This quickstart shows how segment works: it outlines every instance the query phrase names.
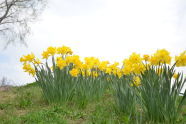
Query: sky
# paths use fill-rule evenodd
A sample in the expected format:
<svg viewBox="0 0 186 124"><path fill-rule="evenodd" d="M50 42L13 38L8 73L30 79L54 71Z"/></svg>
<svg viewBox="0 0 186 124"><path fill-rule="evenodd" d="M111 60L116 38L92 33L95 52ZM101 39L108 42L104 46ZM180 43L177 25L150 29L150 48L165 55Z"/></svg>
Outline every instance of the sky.
<svg viewBox="0 0 186 124"><path fill-rule="evenodd" d="M36 22L31 24L31 29L32 33L27 39L28 48L20 44L12 44L5 50L3 49L4 43L0 42L0 77L7 77L15 85L23 85L34 81L34 78L30 76L22 70L22 66L18 59L24 54L27 54L32 52L36 54L36 56L41 57L41 53L49 46L60 46L65 45L71 47L75 54L77 54L83 57L90 56L98 57L104 60L117 61L121 61L129 56L133 52L144 54L149 54L153 53L158 49L164 48L171 52L171 55L177 55L186 49L186 1L184 0L111 0L50 0L45 10ZM182 71L186 72L184 68L178 68Z"/></svg>

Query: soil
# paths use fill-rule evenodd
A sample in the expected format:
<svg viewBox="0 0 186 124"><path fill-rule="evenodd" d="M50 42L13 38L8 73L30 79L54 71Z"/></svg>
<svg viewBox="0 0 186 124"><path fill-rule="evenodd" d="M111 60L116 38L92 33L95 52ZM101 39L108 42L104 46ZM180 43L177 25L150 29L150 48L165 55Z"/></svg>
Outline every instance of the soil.
<svg viewBox="0 0 186 124"><path fill-rule="evenodd" d="M9 91L11 88L11 86L0 86L0 91Z"/></svg>

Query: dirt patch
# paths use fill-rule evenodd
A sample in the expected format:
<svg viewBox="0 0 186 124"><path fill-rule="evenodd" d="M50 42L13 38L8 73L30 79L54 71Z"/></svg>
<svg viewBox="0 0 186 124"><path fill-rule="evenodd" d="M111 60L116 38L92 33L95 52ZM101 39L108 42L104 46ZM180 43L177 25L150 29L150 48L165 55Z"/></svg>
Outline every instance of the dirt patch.
<svg viewBox="0 0 186 124"><path fill-rule="evenodd" d="M16 115L22 116L28 113L28 110L18 110L14 113L16 113Z"/></svg>
<svg viewBox="0 0 186 124"><path fill-rule="evenodd" d="M11 101L15 98L16 94L12 91L12 87L8 86L2 86L4 87L0 87L0 102L1 104L6 103Z"/></svg>
<svg viewBox="0 0 186 124"><path fill-rule="evenodd" d="M83 119L78 119L80 120L69 120L68 122L71 124L81 124L85 122L87 120Z"/></svg>
<svg viewBox="0 0 186 124"><path fill-rule="evenodd" d="M0 115L3 115L4 114L4 110L0 110Z"/></svg>
<svg viewBox="0 0 186 124"><path fill-rule="evenodd" d="M0 91L9 91L11 88L11 86L1 86L0 89Z"/></svg>

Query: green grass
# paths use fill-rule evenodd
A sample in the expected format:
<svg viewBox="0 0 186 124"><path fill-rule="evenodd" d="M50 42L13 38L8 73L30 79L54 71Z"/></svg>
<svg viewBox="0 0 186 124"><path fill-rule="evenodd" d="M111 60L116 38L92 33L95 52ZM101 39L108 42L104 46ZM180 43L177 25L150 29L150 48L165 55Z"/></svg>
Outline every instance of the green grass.
<svg viewBox="0 0 186 124"><path fill-rule="evenodd" d="M84 108L80 108L79 105L75 104L71 102L64 104L64 103L61 105L49 104L43 99L41 90L37 84L33 83L25 86L19 87L12 87L10 90L6 91L0 91L0 124L20 124L18 123L31 124L36 123L43 124L47 123L58 124L114 124L118 124L119 122L119 118L115 112L113 105L112 95L108 93L104 97L104 98L98 101L94 101L90 103Z"/></svg>
<svg viewBox="0 0 186 124"><path fill-rule="evenodd" d="M102 99L98 101L94 101L88 104L85 108L81 108L76 104L72 102L60 105L53 104L49 104L43 99L41 90L37 84L33 83L25 86L19 87L13 87L6 91L0 91L0 124L47 124L45 123L53 124L124 124L127 122L127 118L124 116L118 113L114 106L114 102L111 93L107 92ZM185 105L182 111L183 115L182 119L186 121L186 102Z"/></svg>

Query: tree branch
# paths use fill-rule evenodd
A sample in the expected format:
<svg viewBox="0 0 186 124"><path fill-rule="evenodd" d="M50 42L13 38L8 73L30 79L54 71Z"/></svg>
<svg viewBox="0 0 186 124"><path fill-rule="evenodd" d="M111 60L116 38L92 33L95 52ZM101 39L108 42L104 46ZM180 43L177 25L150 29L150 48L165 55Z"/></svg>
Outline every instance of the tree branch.
<svg viewBox="0 0 186 124"><path fill-rule="evenodd" d="M5 0L6 7L7 7L5 12L3 16L1 17L0 18L0 24L3 20L4 19L5 19L8 14L10 9L13 5L12 3L8 4L7 0Z"/></svg>

